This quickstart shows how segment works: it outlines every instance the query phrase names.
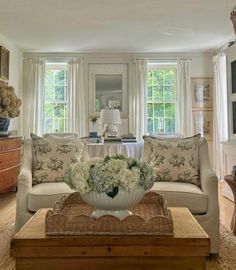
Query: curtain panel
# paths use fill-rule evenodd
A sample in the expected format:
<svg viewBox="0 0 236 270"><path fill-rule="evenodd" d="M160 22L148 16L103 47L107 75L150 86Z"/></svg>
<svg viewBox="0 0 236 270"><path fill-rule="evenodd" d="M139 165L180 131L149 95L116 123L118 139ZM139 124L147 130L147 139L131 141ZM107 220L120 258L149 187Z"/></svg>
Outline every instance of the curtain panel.
<svg viewBox="0 0 236 270"><path fill-rule="evenodd" d="M137 140L140 141L142 140L142 136L147 133L146 132L147 128L146 127L146 119L147 115L146 108L147 76L147 61L145 60L134 60L134 84L130 98L130 120L132 133L136 136Z"/></svg>
<svg viewBox="0 0 236 270"><path fill-rule="evenodd" d="M31 132L42 135L43 131L43 127L44 121L43 117L44 105L44 88L45 82L44 84L45 78L45 61L41 59L35 58L29 58L28 61L29 65L27 86L23 93L24 98L23 115L23 133L27 138Z"/></svg>
<svg viewBox="0 0 236 270"><path fill-rule="evenodd" d="M222 142L228 141L228 127L227 110L228 112L227 103L227 83L226 62L226 58L225 54L217 54L213 59L214 76L213 87L213 110L214 108L213 120L213 168L217 175L219 179L223 179L224 176L223 171L223 147Z"/></svg>
<svg viewBox="0 0 236 270"><path fill-rule="evenodd" d="M177 61L177 79L176 100L176 131L186 137L190 136L193 134L192 113L192 101L191 97L190 76L190 60L183 60L181 59Z"/></svg>
<svg viewBox="0 0 236 270"><path fill-rule="evenodd" d="M83 75L84 65L83 60L79 59L73 59L68 61L67 65L68 69L68 104L69 102L68 111L68 131L77 133L79 137L83 137L88 135L88 109L86 105L88 103L86 99L86 95L84 87L84 73Z"/></svg>

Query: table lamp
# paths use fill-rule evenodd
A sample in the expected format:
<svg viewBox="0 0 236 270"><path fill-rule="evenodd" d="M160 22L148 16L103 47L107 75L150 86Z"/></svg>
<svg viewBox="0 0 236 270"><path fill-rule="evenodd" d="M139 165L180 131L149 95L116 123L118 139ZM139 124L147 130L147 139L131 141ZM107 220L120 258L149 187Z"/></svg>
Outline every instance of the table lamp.
<svg viewBox="0 0 236 270"><path fill-rule="evenodd" d="M100 115L100 123L104 125L104 124L108 124L107 125L105 132L107 133L107 137L117 137L118 135L118 129L116 125L121 123L120 112L118 109L113 109L105 108L107 109L102 109Z"/></svg>

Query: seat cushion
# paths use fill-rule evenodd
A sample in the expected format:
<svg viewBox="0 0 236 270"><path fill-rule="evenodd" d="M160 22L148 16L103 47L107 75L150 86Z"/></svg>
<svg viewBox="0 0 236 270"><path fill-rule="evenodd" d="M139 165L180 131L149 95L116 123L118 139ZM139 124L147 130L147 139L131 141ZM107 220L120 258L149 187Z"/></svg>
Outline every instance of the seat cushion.
<svg viewBox="0 0 236 270"><path fill-rule="evenodd" d="M193 184L188 183L174 182L155 182L155 183L152 189L163 195L165 199L167 202L167 206L170 207L185 207L189 209L192 214L204 214L207 212L208 204L208 198L199 187Z"/></svg>
<svg viewBox="0 0 236 270"><path fill-rule="evenodd" d="M56 183L43 183L33 186L29 194L28 201L28 210L35 212L39 209L42 208L49 208L53 207L54 203L57 201L59 201L62 196L65 195L69 194L74 192L74 190L70 189L68 185L63 182L60 182Z"/></svg>

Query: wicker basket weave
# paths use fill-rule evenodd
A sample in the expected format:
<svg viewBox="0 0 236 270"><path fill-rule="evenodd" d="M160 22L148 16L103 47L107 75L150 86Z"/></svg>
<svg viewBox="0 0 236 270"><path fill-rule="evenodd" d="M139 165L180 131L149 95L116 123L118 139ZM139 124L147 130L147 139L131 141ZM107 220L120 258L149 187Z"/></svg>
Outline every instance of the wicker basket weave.
<svg viewBox="0 0 236 270"><path fill-rule="evenodd" d="M67 196L62 197L60 201L55 204L53 210L48 210L45 220L45 231L47 235L143 235L154 235L173 236L173 223L171 213L169 209L167 209L165 200L161 195L155 192L150 192L146 193L141 202L136 207L132 209L133 215L127 217L122 220L110 215L100 217L96 219L91 217L91 213L95 210L83 202L79 193L75 192L66 197Z"/></svg>

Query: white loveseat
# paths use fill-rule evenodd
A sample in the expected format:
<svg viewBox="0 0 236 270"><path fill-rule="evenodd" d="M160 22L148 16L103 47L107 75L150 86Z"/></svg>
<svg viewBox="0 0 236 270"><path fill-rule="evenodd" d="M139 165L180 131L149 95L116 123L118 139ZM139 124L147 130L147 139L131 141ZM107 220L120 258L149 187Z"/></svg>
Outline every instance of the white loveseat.
<svg viewBox="0 0 236 270"><path fill-rule="evenodd" d="M201 187L192 184L176 182L155 182L153 189L164 195L168 206L181 207L187 207L192 213L210 237L211 241L211 253L218 253L219 249L219 215L218 192L218 183L216 175L211 169L208 156L208 147L205 139L201 139L201 142L199 152L199 163ZM62 195L74 192L63 182L51 183L43 183L33 186L32 185L32 141L28 139L24 141L24 146L23 165L18 180L17 204L16 215L16 230L19 230L24 224L38 209L52 207L55 201L59 200Z"/></svg>

